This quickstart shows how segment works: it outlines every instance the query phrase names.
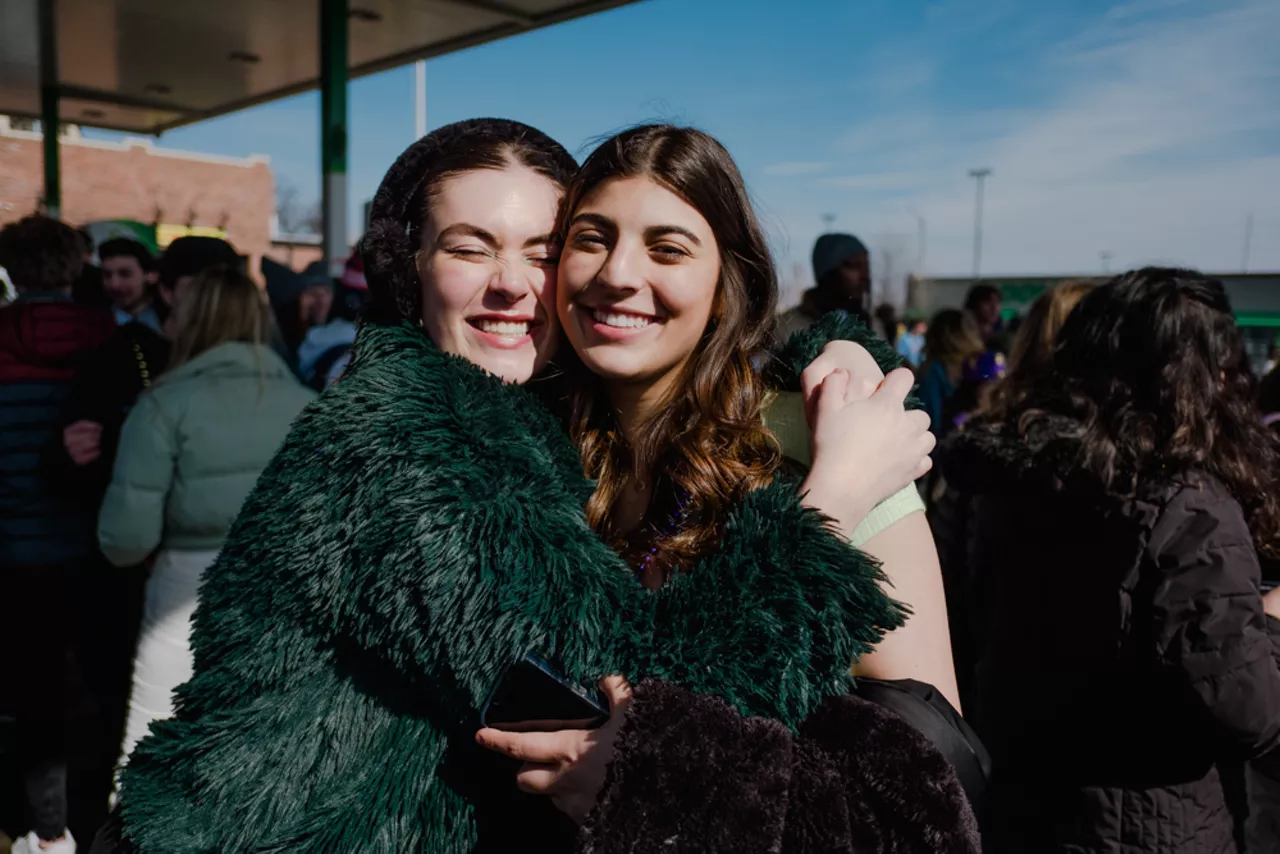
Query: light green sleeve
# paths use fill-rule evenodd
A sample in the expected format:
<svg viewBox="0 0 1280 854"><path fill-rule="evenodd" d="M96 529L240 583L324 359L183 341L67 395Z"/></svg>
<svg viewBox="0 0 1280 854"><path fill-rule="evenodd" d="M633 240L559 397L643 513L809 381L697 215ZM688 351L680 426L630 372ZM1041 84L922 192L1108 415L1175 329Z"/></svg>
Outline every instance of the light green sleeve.
<svg viewBox="0 0 1280 854"><path fill-rule="evenodd" d="M804 412L802 395L794 392L779 392L767 402L763 415L766 426L778 439L786 456L807 468L811 465L811 436ZM851 543L858 548L903 518L915 512L925 512L924 503L915 484L909 484L901 490L878 504L859 524L851 537Z"/></svg>
<svg viewBox="0 0 1280 854"><path fill-rule="evenodd" d="M139 564L161 544L164 527L166 502L173 480L176 461L175 429L161 410L153 389L142 393L123 426L112 479L99 514L98 537L101 550L112 564L123 567Z"/></svg>

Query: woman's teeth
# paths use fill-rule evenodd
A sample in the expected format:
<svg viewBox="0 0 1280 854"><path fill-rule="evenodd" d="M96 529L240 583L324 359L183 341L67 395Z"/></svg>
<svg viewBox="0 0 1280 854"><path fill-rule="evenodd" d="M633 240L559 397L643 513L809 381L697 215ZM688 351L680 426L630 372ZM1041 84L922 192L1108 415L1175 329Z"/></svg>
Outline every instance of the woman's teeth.
<svg viewBox="0 0 1280 854"><path fill-rule="evenodd" d="M506 321L500 321L480 319L474 323L483 332L503 337L523 337L529 334L530 322Z"/></svg>
<svg viewBox="0 0 1280 854"><path fill-rule="evenodd" d="M595 321L611 327L620 328L641 328L649 326L653 321L649 318L631 314L617 313L595 310L593 314Z"/></svg>

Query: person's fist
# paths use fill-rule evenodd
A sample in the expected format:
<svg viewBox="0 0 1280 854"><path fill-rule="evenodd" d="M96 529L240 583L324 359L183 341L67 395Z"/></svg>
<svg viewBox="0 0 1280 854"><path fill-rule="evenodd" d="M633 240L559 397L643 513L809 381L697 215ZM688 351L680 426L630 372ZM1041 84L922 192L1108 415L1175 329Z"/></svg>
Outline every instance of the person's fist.
<svg viewBox="0 0 1280 854"><path fill-rule="evenodd" d="M814 425L820 390L825 380L836 371L844 371L848 377L844 393L847 400L863 400L870 397L880 386L885 376L876 361L864 347L851 341L835 340L825 345L821 353L801 374L801 384L806 416L811 429Z"/></svg>
<svg viewBox="0 0 1280 854"><path fill-rule="evenodd" d="M85 420L79 420L66 427L63 432L64 445L69 456L74 463L79 466L88 465L101 457L101 440L103 429L101 424Z"/></svg>

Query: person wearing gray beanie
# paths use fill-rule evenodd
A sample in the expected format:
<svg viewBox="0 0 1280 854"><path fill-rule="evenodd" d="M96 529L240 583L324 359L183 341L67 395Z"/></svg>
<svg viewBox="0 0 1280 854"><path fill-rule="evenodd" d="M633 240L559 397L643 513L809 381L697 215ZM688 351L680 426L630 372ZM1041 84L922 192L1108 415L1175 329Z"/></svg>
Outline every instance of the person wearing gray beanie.
<svg viewBox="0 0 1280 854"><path fill-rule="evenodd" d="M780 347L794 333L808 328L825 313L836 310L842 310L854 315L870 325L865 304L870 285L870 257L867 247L854 235L842 233L827 233L820 236L815 243L812 254L812 263L816 286L805 292L800 306L783 313L778 319L777 338Z"/></svg>

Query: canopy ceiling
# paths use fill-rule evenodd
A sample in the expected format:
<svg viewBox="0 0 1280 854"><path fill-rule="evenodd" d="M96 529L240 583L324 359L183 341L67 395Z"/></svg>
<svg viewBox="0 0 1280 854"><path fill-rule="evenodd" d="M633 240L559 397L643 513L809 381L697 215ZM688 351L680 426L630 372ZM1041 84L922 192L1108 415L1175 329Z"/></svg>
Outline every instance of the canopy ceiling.
<svg viewBox="0 0 1280 854"><path fill-rule="evenodd" d="M153 134L314 88L319 83L319 0L56 0L57 34L62 120L68 123ZM351 76L364 75L628 4L629 0L350 0L349 64ZM0 0L0 114L36 117L40 114L39 0Z"/></svg>

